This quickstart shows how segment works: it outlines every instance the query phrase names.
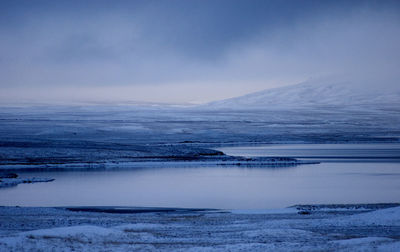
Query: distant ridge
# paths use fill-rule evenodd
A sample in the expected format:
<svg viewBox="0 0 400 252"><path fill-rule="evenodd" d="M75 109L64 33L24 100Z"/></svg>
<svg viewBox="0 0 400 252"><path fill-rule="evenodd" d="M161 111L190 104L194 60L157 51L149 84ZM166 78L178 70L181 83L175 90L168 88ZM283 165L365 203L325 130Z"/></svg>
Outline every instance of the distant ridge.
<svg viewBox="0 0 400 252"><path fill-rule="evenodd" d="M215 108L230 108L234 109L247 108L268 108L291 107L330 106L328 105L337 106L373 105L386 105L384 106L400 105L400 90L384 90L377 87L370 88L366 88L361 85L356 85L352 82L340 81L307 81L294 85L277 88L269 89L237 97L208 103L204 107Z"/></svg>

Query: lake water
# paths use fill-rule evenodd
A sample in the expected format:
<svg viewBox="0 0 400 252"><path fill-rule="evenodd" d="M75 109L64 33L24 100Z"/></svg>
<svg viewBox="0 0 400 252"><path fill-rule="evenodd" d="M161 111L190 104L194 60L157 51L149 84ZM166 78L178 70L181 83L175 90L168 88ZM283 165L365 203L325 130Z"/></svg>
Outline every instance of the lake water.
<svg viewBox="0 0 400 252"><path fill-rule="evenodd" d="M321 162L400 162L400 143L387 143L383 144L286 144L274 145L256 146L234 147L221 148L220 150L229 155L254 156L265 156L269 157L282 156L291 157L304 160L311 160Z"/></svg>
<svg viewBox="0 0 400 252"><path fill-rule="evenodd" d="M280 208L296 204L339 203L376 203L400 201L400 144L368 145L304 145L283 145L223 148L224 153L248 156L291 156L303 159L311 159L323 161L319 164L283 168L227 167L169 168L149 168L115 171L55 172L21 173L21 177L53 177L56 181L48 183L22 184L15 187L0 190L0 205L41 206L126 206L190 207L236 209Z"/></svg>

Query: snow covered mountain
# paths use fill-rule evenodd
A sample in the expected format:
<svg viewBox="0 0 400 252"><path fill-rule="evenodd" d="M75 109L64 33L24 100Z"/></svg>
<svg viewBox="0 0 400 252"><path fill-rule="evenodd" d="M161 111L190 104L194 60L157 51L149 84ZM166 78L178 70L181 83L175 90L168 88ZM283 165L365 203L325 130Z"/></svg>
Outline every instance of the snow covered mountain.
<svg viewBox="0 0 400 252"><path fill-rule="evenodd" d="M212 102L204 106L211 108L230 108L234 109L247 108L273 108L296 107L334 106L382 105L387 106L396 106L400 105L400 89L391 90L385 89L379 89L379 87L372 87L367 88L360 84L358 85L351 82L327 81L308 81L299 84L277 88L264 90L238 97Z"/></svg>

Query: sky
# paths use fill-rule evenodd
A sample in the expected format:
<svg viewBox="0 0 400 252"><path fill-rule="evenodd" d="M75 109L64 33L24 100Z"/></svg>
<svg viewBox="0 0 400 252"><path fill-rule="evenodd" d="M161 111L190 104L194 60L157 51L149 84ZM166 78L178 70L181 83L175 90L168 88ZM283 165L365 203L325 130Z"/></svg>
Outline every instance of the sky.
<svg viewBox="0 0 400 252"><path fill-rule="evenodd" d="M400 59L400 1L322 1L282 0L278 1L258 0L206 0L84 1L40 1L1 0L0 5L0 99L4 102L122 102L137 101L167 103L199 103L233 97L260 90L294 84L310 79L329 76L350 79L362 86L389 87L398 86Z"/></svg>

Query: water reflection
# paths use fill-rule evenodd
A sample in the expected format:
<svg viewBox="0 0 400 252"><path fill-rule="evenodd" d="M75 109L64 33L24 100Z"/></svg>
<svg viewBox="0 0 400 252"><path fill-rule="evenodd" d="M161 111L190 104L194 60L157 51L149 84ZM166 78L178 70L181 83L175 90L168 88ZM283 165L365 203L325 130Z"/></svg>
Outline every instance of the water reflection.
<svg viewBox="0 0 400 252"><path fill-rule="evenodd" d="M23 184L16 187L0 190L0 205L41 206L102 206L106 205L121 206L187 207L224 208L267 208L284 207L301 203L363 203L396 202L400 201L400 168L399 163L323 163L315 165L308 165L286 168L225 167L173 168L149 168L115 171L48 172L44 173L23 173L22 176L52 177L57 179L52 183Z"/></svg>
<svg viewBox="0 0 400 252"><path fill-rule="evenodd" d="M230 147L220 148L218 149L229 155L256 156L264 156L271 157L280 156L291 157L306 160L311 160L321 162L400 162L400 143L386 143L382 144L376 143L378 144L286 144L274 145L238 147Z"/></svg>

